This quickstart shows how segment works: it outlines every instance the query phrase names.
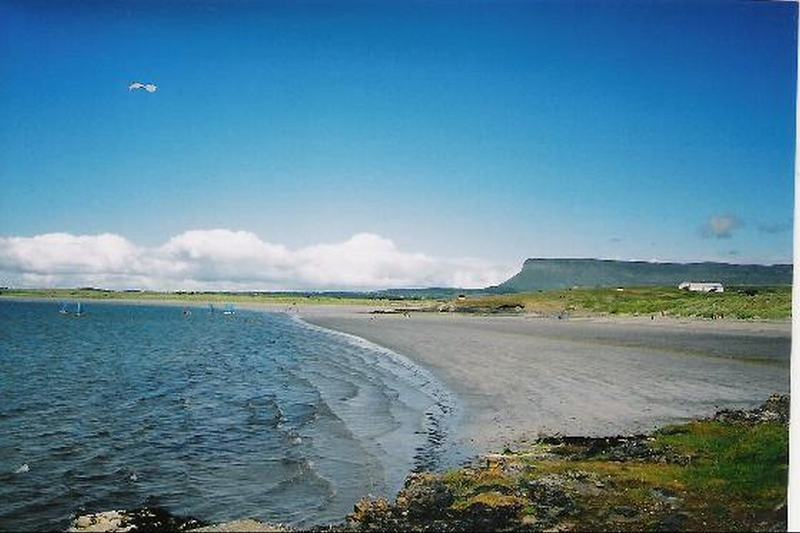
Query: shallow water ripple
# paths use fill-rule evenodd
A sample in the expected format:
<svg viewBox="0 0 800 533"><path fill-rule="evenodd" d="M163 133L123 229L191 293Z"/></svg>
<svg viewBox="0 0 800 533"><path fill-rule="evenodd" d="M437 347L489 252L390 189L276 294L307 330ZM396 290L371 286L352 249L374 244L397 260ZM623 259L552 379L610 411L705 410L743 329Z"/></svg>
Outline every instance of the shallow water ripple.
<svg viewBox="0 0 800 533"><path fill-rule="evenodd" d="M410 469L435 467L443 453L447 421L456 406L450 394L426 373L408 360L357 339L318 328L284 315L242 311L231 317L197 308L187 319L178 307L89 304L83 317L58 314L58 304L1 301L0 314L0 530L64 529L76 513L159 504L174 512L216 522L246 517L305 525L341 519L363 494L392 495Z"/></svg>

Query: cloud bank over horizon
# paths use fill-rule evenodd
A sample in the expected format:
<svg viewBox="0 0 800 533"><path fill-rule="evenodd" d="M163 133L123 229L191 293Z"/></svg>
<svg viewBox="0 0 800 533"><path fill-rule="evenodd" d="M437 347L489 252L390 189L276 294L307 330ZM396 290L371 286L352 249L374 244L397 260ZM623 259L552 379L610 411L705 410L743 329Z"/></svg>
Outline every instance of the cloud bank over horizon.
<svg viewBox="0 0 800 533"><path fill-rule="evenodd" d="M157 247L139 246L117 234L76 235L65 233L50 233L27 237L0 237L0 284L21 287L67 287L90 286L114 289L136 288L158 290L367 290L388 288L441 286L471 288L486 287L503 281L515 273L515 266L499 266L476 258L441 258L400 250L392 240L370 233L358 233L344 242L320 244L293 249L264 241L252 232L223 229L185 231Z"/></svg>

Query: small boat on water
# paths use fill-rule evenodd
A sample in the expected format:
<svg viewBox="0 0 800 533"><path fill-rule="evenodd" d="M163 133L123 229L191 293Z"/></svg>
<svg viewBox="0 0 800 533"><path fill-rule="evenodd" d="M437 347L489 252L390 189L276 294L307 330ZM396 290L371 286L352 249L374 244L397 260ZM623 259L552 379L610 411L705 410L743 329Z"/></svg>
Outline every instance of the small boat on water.
<svg viewBox="0 0 800 533"><path fill-rule="evenodd" d="M75 309L74 313L71 311L66 303L61 303L59 310L59 314L65 316L69 316L71 315L76 317L80 317L84 315L85 311L80 301L75 303Z"/></svg>

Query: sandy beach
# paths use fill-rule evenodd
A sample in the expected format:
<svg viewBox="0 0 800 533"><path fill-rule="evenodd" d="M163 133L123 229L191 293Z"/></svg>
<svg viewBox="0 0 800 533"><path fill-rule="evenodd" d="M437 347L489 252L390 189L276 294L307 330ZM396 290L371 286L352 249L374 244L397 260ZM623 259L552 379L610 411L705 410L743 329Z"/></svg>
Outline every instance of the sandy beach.
<svg viewBox="0 0 800 533"><path fill-rule="evenodd" d="M773 393L788 393L791 338L791 321L709 320L665 317L597 316L562 320L525 315L472 315L448 313L376 314L372 305L297 305L254 303L242 304L239 308L297 315L312 324L361 337L406 356L431 371L456 395L463 409L453 443L478 453L490 452L546 434L603 436L650 431L662 425L711 415L719 408L753 408ZM92 300L88 304L164 305L186 307L206 307L208 303L162 300L122 299L112 301Z"/></svg>
<svg viewBox="0 0 800 533"><path fill-rule="evenodd" d="M356 335L406 355L435 373L458 397L463 406L463 415L454 437L459 443L480 452L495 451L545 433L555 433L598 436L648 431L660 425L713 414L717 408L756 406L774 392L789 392L790 323L626 318L590 318L562 320L517 316L467 316L447 314L375 315L362 309L325 306L298 309L301 316L313 324Z"/></svg>

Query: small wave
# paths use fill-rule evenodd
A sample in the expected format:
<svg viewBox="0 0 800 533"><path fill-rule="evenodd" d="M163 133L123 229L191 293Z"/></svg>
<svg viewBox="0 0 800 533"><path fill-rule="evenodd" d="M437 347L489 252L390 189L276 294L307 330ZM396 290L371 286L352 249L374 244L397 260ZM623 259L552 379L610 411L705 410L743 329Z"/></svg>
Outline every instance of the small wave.
<svg viewBox="0 0 800 533"><path fill-rule="evenodd" d="M298 316L286 314L290 319L305 328L343 339L352 346L376 355L374 361L400 381L410 384L430 398L433 403L425 413L424 432L426 443L416 449L413 460L415 472L425 470L435 470L442 466L451 422L456 418L459 410L455 396L427 369L417 364L409 358L392 350L355 335L326 328L307 322Z"/></svg>
<svg viewBox="0 0 800 533"><path fill-rule="evenodd" d="M296 467L294 474L284 479L266 491L267 495L276 502L283 516L293 519L309 515L308 510L324 510L337 493L334 484L320 475L316 470L312 461L306 460L292 462Z"/></svg>
<svg viewBox="0 0 800 533"><path fill-rule="evenodd" d="M218 321L195 314L189 322L165 308L109 305L81 330L64 332L62 340L42 342L21 336L24 349L14 353L12 360L41 362L35 387L21 374L11 381L13 393L0 418L0 449L15 450L15 458L0 475L0 521L11 529L65 529L64 518L80 506L139 505L146 494L158 494L166 505L198 511L190 514L220 521L229 513L311 524L341 518L366 491L389 497L412 468L435 464L445 443L451 409L440 405L447 394L427 372L402 357L367 341L261 311L250 320ZM34 518L7 502L27 501L33 482L49 504ZM42 402L40 390L53 390L51 401ZM52 315L42 310L41 323L48 324ZM88 353L114 353L113 357L84 356ZM187 330L185 335L171 335L175 329ZM40 353L49 354L47 359L33 357Z"/></svg>

